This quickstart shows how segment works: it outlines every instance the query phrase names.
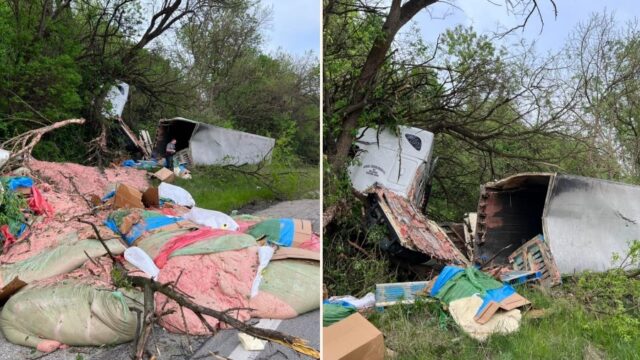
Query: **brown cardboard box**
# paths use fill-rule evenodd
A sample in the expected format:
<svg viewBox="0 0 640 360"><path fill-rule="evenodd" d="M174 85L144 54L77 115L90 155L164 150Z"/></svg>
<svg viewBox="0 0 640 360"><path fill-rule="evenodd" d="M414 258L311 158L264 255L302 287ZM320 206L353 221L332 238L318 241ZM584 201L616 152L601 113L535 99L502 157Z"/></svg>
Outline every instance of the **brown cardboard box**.
<svg viewBox="0 0 640 360"><path fill-rule="evenodd" d="M362 359L373 360L383 360L385 352L384 342L382 333L359 313L355 313L344 319L328 327L323 328L323 345L322 358L326 360L358 360Z"/></svg>
<svg viewBox="0 0 640 360"><path fill-rule="evenodd" d="M295 259L316 261L320 261L320 253L313 251L299 248L291 247L279 247L275 252L271 259L271 261L290 259Z"/></svg>
<svg viewBox="0 0 640 360"><path fill-rule="evenodd" d="M142 201L145 206L146 207L151 208L155 208L159 207L159 192L158 188L154 187L149 187L142 195Z"/></svg>
<svg viewBox="0 0 640 360"><path fill-rule="evenodd" d="M162 168L152 175L157 178L161 181L163 182L170 183L174 181L175 179L175 173L172 171L166 168Z"/></svg>
<svg viewBox="0 0 640 360"><path fill-rule="evenodd" d="M311 239L312 234L313 234L311 221L307 220L294 219L294 233L293 244L292 246L296 247L305 242Z"/></svg>
<svg viewBox="0 0 640 360"><path fill-rule="evenodd" d="M484 308L482 312L474 317L474 320L480 324L484 324L488 322L497 311L502 308L507 311L530 304L530 303L527 299L516 293L506 298L499 302L494 301L490 301L488 305Z"/></svg>
<svg viewBox="0 0 640 360"><path fill-rule="evenodd" d="M142 193L134 188L124 184L119 184L116 189L113 206L114 209L125 208L144 208L142 201Z"/></svg>

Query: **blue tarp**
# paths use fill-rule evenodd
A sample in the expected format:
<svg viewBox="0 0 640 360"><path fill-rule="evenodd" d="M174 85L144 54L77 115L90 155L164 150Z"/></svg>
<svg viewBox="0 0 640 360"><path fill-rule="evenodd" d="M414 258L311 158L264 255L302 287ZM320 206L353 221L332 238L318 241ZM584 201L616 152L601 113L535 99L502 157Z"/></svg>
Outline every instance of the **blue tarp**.
<svg viewBox="0 0 640 360"><path fill-rule="evenodd" d="M170 225L182 220L180 217L154 216L141 220L139 223L135 224L127 234L122 234L118 228L118 227L113 219L109 218L103 223L115 233L118 234L130 245L146 232L166 226Z"/></svg>
<svg viewBox="0 0 640 360"><path fill-rule="evenodd" d="M7 183L8 185L9 190L15 191L17 188L22 187L31 188L33 185L33 181L31 178L27 177L14 177L9 179Z"/></svg>
<svg viewBox="0 0 640 360"><path fill-rule="evenodd" d="M114 197L115 195L115 191L112 191L110 192L104 196L101 200L103 202L105 202L110 199Z"/></svg>
<svg viewBox="0 0 640 360"><path fill-rule="evenodd" d="M486 289L479 289L477 295L482 296L483 302L476 314L480 314L491 301L500 302L517 292L512 286L505 284L502 286L497 288L485 290ZM459 273L465 271L464 268L453 266L446 266L438 276L431 290L430 295L435 296L439 293L441 289Z"/></svg>
<svg viewBox="0 0 640 360"><path fill-rule="evenodd" d="M280 237L277 243L278 245L288 247L292 246L293 242L295 228L294 227L294 223L293 219L286 219L284 218L279 220L280 222Z"/></svg>
<svg viewBox="0 0 640 360"><path fill-rule="evenodd" d="M499 303L510 296L516 293L515 289L509 285L504 285L503 287L486 291L486 296L483 297L483 302L476 314L477 315L481 313L488 304L492 301Z"/></svg>
<svg viewBox="0 0 640 360"><path fill-rule="evenodd" d="M433 286L430 293L431 296L435 296L447 282L457 274L465 269L459 267L451 266L446 266L441 272L438 276L436 281Z"/></svg>

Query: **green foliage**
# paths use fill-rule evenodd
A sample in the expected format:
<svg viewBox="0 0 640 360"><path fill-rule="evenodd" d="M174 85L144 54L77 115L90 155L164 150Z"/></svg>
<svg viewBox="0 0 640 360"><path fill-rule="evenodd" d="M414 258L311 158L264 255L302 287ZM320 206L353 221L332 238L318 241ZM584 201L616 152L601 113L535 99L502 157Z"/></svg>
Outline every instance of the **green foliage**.
<svg viewBox="0 0 640 360"><path fill-rule="evenodd" d="M85 117L88 121L87 126L59 130L45 136L32 153L41 160L87 162L88 142L100 135L104 125L107 129L108 157L113 159L127 155L123 150L129 145L116 122L102 118L101 111L105 94L117 80L130 84L129 100L123 114L124 121L136 132L143 129L149 130L153 138L158 119L179 116L277 138L284 137L279 148L286 152L282 158L297 157L306 163L316 165L319 154L319 116L318 103L319 65L316 57L294 58L285 54L268 55L262 52L262 31L270 12L251 0L224 2L211 1L199 6L188 22L179 21L174 24L178 41L176 49L165 48L162 41L154 41L152 45L137 46L141 28L149 16L139 2L121 0L108 2L94 1L75 3L54 16L53 2L0 2L0 142L25 131L53 122L70 118Z"/></svg>
<svg viewBox="0 0 640 360"><path fill-rule="evenodd" d="M630 268L640 268L640 240L634 240L629 242L628 241L629 247L624 257L617 253L614 253L612 257L612 261L614 264L619 263L618 268L624 270Z"/></svg>
<svg viewBox="0 0 640 360"><path fill-rule="evenodd" d="M15 234L19 229L24 220L24 215L22 210L28 208L26 201L19 193L8 190L7 179L0 179L0 224L8 224L11 232Z"/></svg>
<svg viewBox="0 0 640 360"><path fill-rule="evenodd" d="M627 298L634 291L637 300L638 280L620 277L615 273L585 274L574 280L568 279L562 287L549 293L526 287L520 287L517 291L531 301L533 309L544 309L543 318L529 318L525 313L519 330L514 334L492 336L484 343L480 343L465 335L446 312L441 309L441 305L428 299L421 300L414 305L400 305L388 308L381 313L374 314L370 319L385 335L385 345L397 352L399 359L454 359L467 358L498 359L574 359L595 358L629 359L637 357L635 352L640 343L637 326L633 327L638 318L630 315L623 318L615 314L616 301ZM608 285L619 289L608 295L604 294ZM594 298L593 291L598 297L604 296L601 301ZM625 286L635 290L622 291Z"/></svg>
<svg viewBox="0 0 640 360"><path fill-rule="evenodd" d="M319 178L319 171L317 167L307 166L299 167L294 170L286 164L280 163L274 159L272 163L261 169L258 176L252 175L256 170L256 166L244 166L238 169L211 166L193 168L191 180L177 179L176 184L191 193L199 207L207 208L229 213L234 210L263 201L318 198Z"/></svg>
<svg viewBox="0 0 640 360"><path fill-rule="evenodd" d="M129 279L128 279L126 270L121 267L112 267L111 276L112 282L116 288L133 289L133 285Z"/></svg>
<svg viewBox="0 0 640 360"><path fill-rule="evenodd" d="M605 325L608 331L622 342L630 343L640 338L640 282L629 278L624 271L618 269L603 273L585 273L577 278L573 290L577 299L581 301L591 311L597 313L603 313L607 316L602 319L596 319L590 323L585 325L585 330L594 333L603 331Z"/></svg>

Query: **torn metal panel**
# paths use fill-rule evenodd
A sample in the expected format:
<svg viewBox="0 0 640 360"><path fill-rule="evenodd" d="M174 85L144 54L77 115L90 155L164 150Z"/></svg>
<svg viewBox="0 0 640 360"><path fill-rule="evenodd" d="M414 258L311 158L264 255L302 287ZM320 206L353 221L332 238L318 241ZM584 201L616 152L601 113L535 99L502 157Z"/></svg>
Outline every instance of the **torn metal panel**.
<svg viewBox="0 0 640 360"><path fill-rule="evenodd" d="M558 267L562 273L580 272L585 270L602 271L614 267L612 259L613 253L624 255L628 250L630 241L640 239L640 187L622 183L568 175L557 175L553 180L543 216L544 234Z"/></svg>
<svg viewBox="0 0 640 360"><path fill-rule="evenodd" d="M177 152L188 148L188 157L194 165L235 165L254 164L270 160L272 151L275 145L275 139L230 129L223 128L182 118L159 120L155 152L159 154L164 154L164 149L169 141L173 138L177 139L176 148Z"/></svg>
<svg viewBox="0 0 640 360"><path fill-rule="evenodd" d="M612 257L614 253L626 254L631 240L640 239L640 187L621 183L578 176L549 173L526 173L517 175L483 186L478 208L478 227L475 242L475 258L481 261L494 256L497 264L506 264L508 255L538 234L543 234L561 274L588 270L603 271L614 267Z"/></svg>
<svg viewBox="0 0 640 360"><path fill-rule="evenodd" d="M468 261L461 251L456 247L443 229L434 222L428 219L406 199L399 195L382 187L377 186L369 190L377 197L377 202L387 218L388 221L393 230L398 236L400 244L404 247L411 250L420 252L429 256L434 259L439 260L448 264L461 264L468 265Z"/></svg>

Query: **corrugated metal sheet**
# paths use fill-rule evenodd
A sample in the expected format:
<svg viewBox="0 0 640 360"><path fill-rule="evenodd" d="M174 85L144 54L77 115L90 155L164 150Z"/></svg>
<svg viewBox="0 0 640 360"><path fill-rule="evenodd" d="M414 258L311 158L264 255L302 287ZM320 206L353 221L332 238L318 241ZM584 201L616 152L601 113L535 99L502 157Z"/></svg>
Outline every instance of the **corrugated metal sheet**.
<svg viewBox="0 0 640 360"><path fill-rule="evenodd" d="M403 197L381 187L376 186L371 191L375 193L378 199L379 204L399 238L401 245L408 249L421 252L437 260L450 264L462 264L466 265L469 263L467 259L460 250L456 248L443 229L438 226L434 221L429 220L408 201Z"/></svg>

